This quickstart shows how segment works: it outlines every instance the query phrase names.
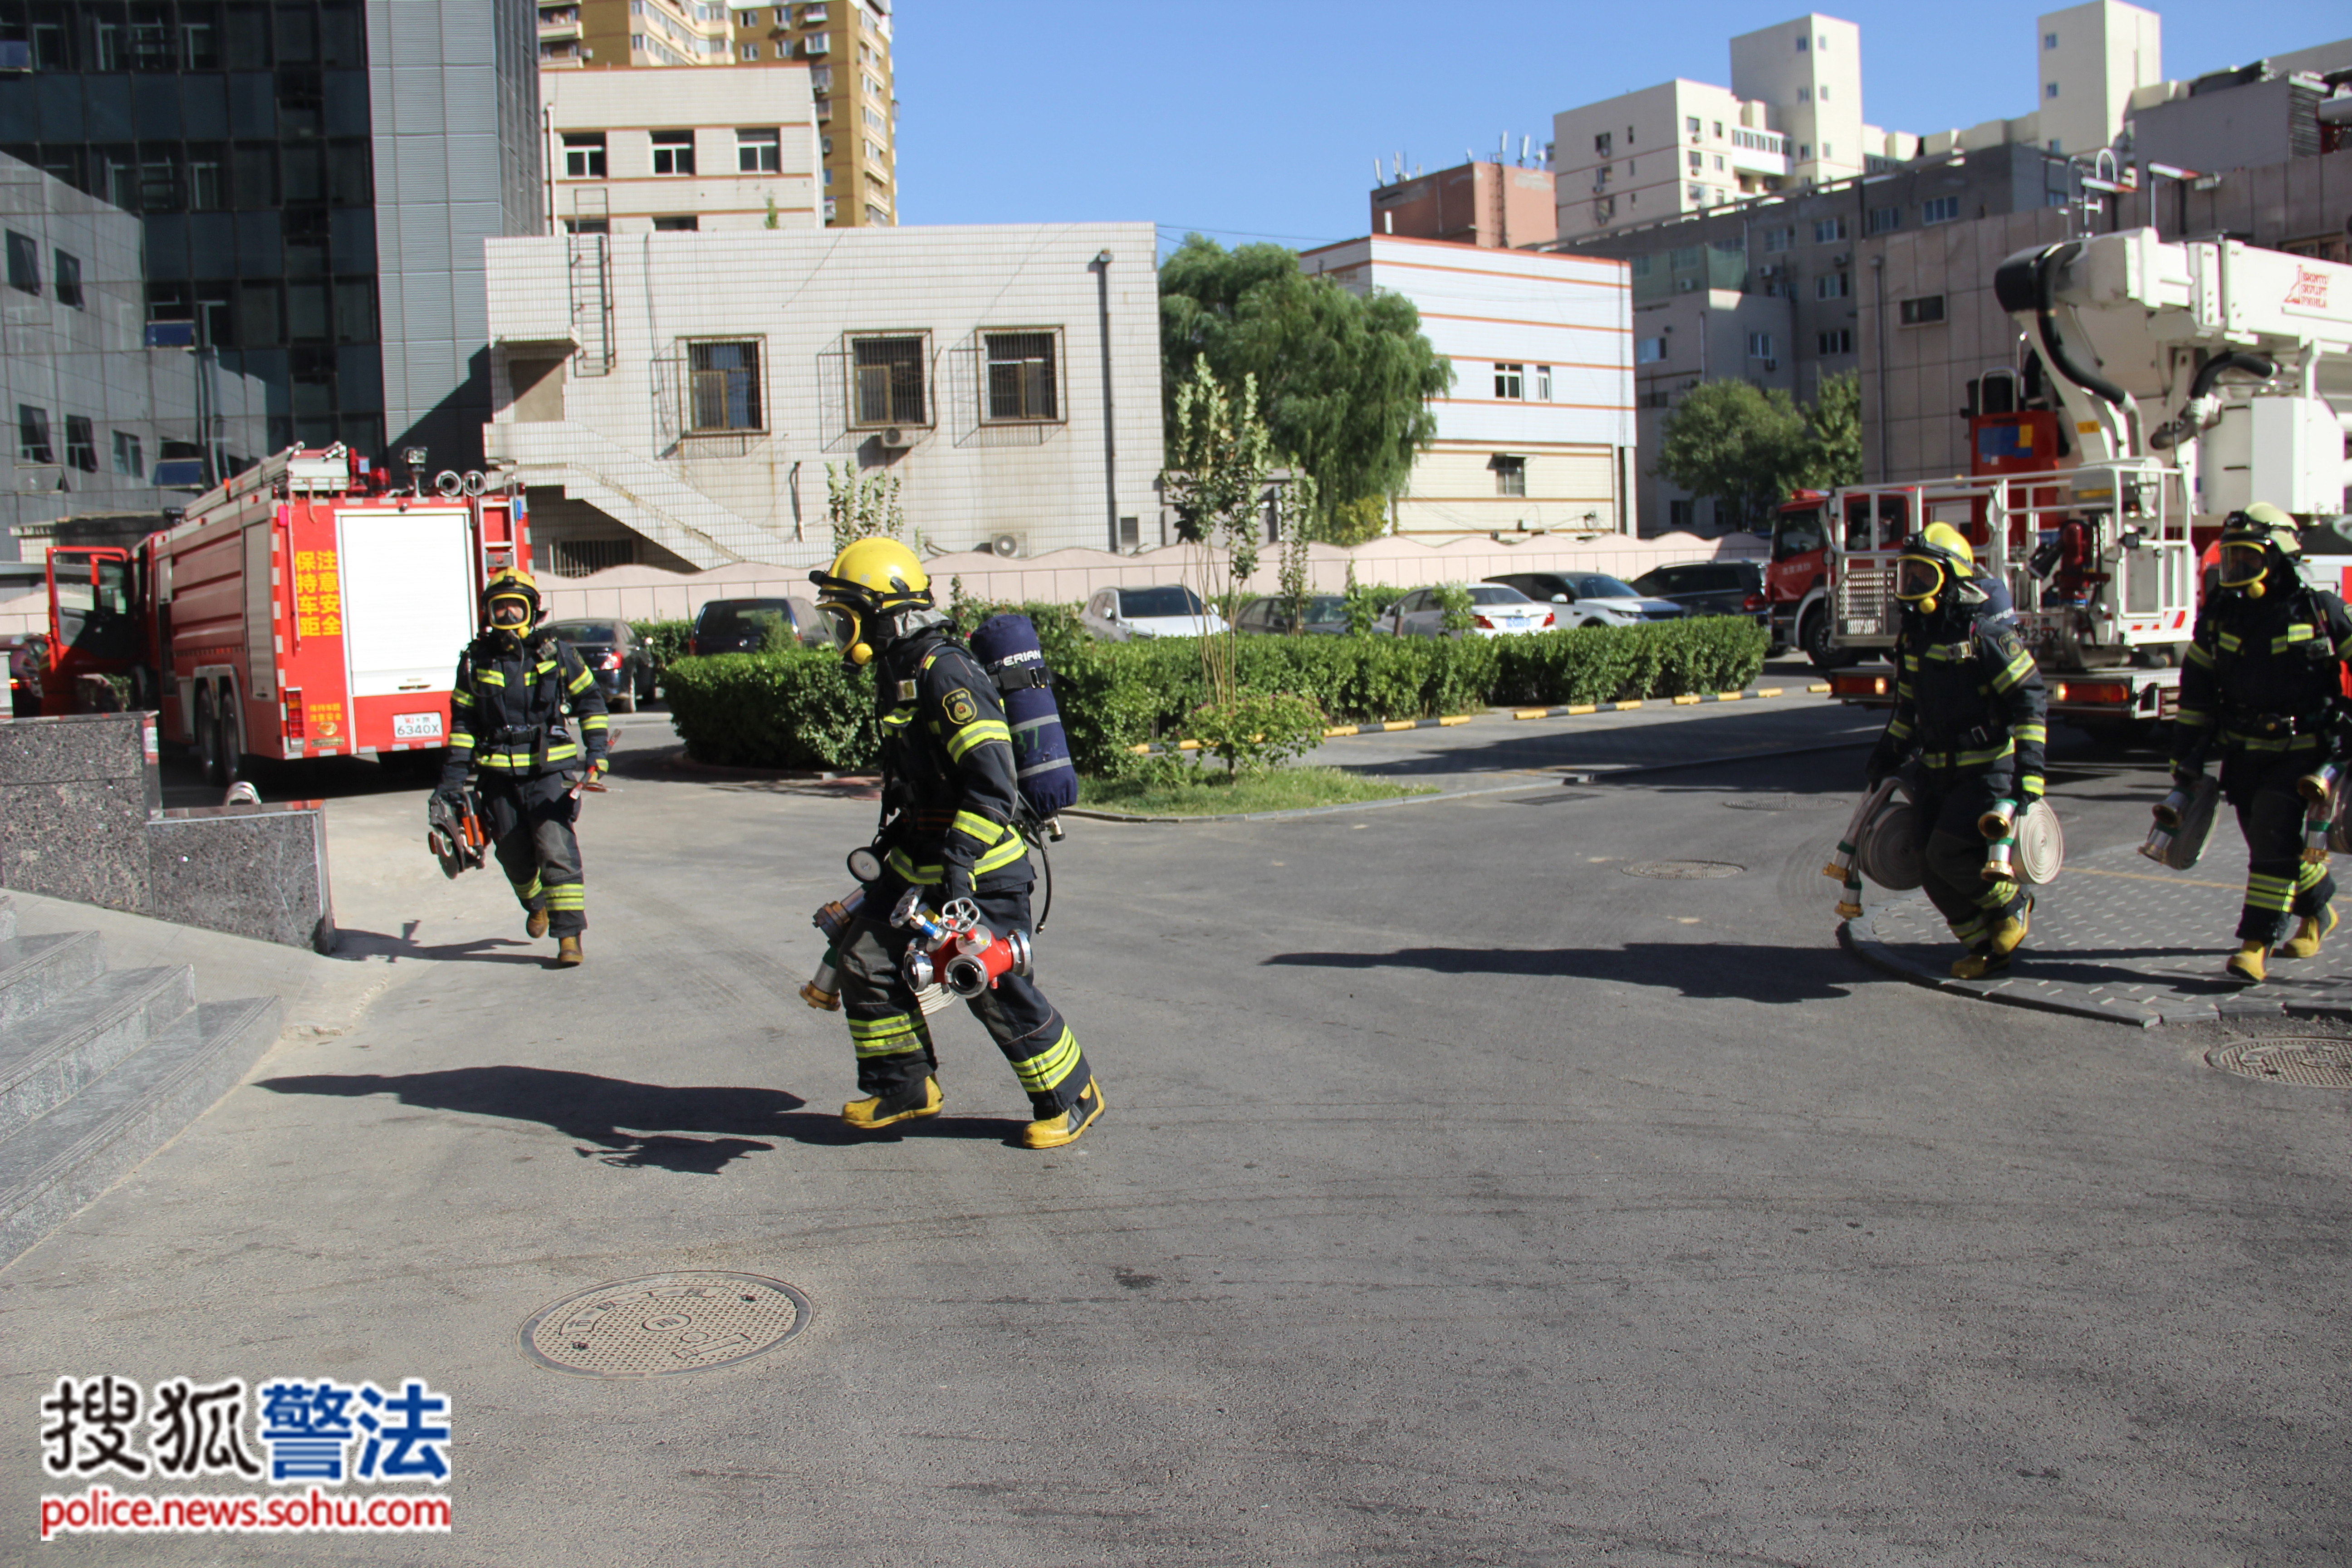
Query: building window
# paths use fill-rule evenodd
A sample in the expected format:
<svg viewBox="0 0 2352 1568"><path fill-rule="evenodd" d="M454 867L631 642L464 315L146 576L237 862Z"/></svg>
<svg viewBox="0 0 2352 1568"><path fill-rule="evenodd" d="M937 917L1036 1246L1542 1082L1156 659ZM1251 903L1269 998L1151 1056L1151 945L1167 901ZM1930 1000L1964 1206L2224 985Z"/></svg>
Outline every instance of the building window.
<svg viewBox="0 0 2352 1568"><path fill-rule="evenodd" d="M1817 336L1817 353L1822 356L1843 355L1853 353L1853 333L1851 329L1838 329L1820 332Z"/></svg>
<svg viewBox="0 0 2352 1568"><path fill-rule="evenodd" d="M1686 532L1694 527L1694 500L1687 499L1670 500L1668 504L1670 530Z"/></svg>
<svg viewBox="0 0 2352 1568"><path fill-rule="evenodd" d="M1712 123L1712 137L1717 140L1722 140L1725 134L1723 122L1717 121Z"/></svg>
<svg viewBox="0 0 2352 1568"><path fill-rule="evenodd" d="M2060 89L2059 83L2053 81L2046 84L2045 90L2045 98L2049 100L2056 100L2060 95Z"/></svg>
<svg viewBox="0 0 2352 1568"><path fill-rule="evenodd" d="M1798 102L1807 102L1811 100L1811 88L1801 86L1798 89Z"/></svg>
<svg viewBox="0 0 2352 1568"><path fill-rule="evenodd" d="M1770 361L1775 358L1773 335L1768 332L1752 332L1748 335L1748 354L1749 358Z"/></svg>
<svg viewBox="0 0 2352 1568"><path fill-rule="evenodd" d="M698 230L698 216L695 215L677 215L674 216L656 216L652 220L653 229L656 232L694 232Z"/></svg>
<svg viewBox="0 0 2352 1568"><path fill-rule="evenodd" d="M1790 249L1795 242L1795 229L1790 226L1766 228L1763 232L1763 248L1768 253L1780 253Z"/></svg>
<svg viewBox="0 0 2352 1568"><path fill-rule="evenodd" d="M1922 223L1929 225L1957 220L1960 215L1960 202L1957 195L1934 198L1922 203Z"/></svg>
<svg viewBox="0 0 2352 1568"><path fill-rule="evenodd" d="M779 129L738 130L739 173L778 173L781 169L781 145Z"/></svg>
<svg viewBox="0 0 2352 1568"><path fill-rule="evenodd" d="M76 256L59 249L53 252L55 270L56 296L59 303L78 309L84 307L80 261Z"/></svg>
<svg viewBox="0 0 2352 1568"><path fill-rule="evenodd" d="M1056 334L1050 331L984 333L987 417L991 422L1050 422L1058 419L1056 373Z"/></svg>
<svg viewBox="0 0 2352 1568"><path fill-rule="evenodd" d="M1848 237L1845 219L1842 216L1815 221L1813 227L1813 241L1817 244L1842 241Z"/></svg>
<svg viewBox="0 0 2352 1568"><path fill-rule="evenodd" d="M1703 185L1692 184L1688 186L1688 198L1691 203L1697 205L1706 205L1706 191Z"/></svg>
<svg viewBox="0 0 2352 1568"><path fill-rule="evenodd" d="M87 473L95 473L99 468L92 421L88 416L68 415L65 418L67 466Z"/></svg>
<svg viewBox="0 0 2352 1568"><path fill-rule="evenodd" d="M1663 362L1667 356L1668 347L1666 339L1661 336L1637 340L1635 347L1635 363L1640 365Z"/></svg>
<svg viewBox="0 0 2352 1568"><path fill-rule="evenodd" d="M604 132L588 133L565 133L562 137L565 177L574 179L603 179L606 177L606 141Z"/></svg>
<svg viewBox="0 0 2352 1568"><path fill-rule="evenodd" d="M1800 142L1798 146L1799 150L1799 158L1801 162L1811 160L1812 155L1811 144Z"/></svg>
<svg viewBox="0 0 2352 1568"><path fill-rule="evenodd" d="M656 131L652 132L653 173L657 175L691 175L696 173L695 163L694 132L690 131Z"/></svg>
<svg viewBox="0 0 2352 1568"><path fill-rule="evenodd" d="M1612 156L1613 133L1601 132L1594 136L1594 151L1597 157L1606 159Z"/></svg>
<svg viewBox="0 0 2352 1568"><path fill-rule="evenodd" d="M37 295L41 292L37 246L31 237L13 231L6 231L5 241L8 280L11 287L22 292Z"/></svg>
<svg viewBox="0 0 2352 1568"><path fill-rule="evenodd" d="M1725 158L1721 155L1716 155L1713 160L1714 167L1717 172L1725 172Z"/></svg>
<svg viewBox="0 0 2352 1568"><path fill-rule="evenodd" d="M1548 402L1551 400L1551 367L1548 365L1538 365L1535 370L1534 396L1536 401Z"/></svg>
<svg viewBox="0 0 2352 1568"><path fill-rule="evenodd" d="M112 433L113 471L118 475L139 477L143 476L143 458L141 438L132 433L117 430Z"/></svg>
<svg viewBox="0 0 2352 1568"><path fill-rule="evenodd" d="M698 432L741 432L763 430L759 377L759 343L755 341L695 342L688 345L688 365L690 385L691 428Z"/></svg>
<svg viewBox="0 0 2352 1568"><path fill-rule="evenodd" d="M1941 323L1945 319L1945 296L1937 295L1902 300L1899 306L1899 324L1909 326Z"/></svg>
<svg viewBox="0 0 2352 1568"><path fill-rule="evenodd" d="M1522 364L1496 363L1494 366L1494 379L1495 395L1497 399L1520 399L1524 398L1523 381L1524 368Z"/></svg>
<svg viewBox="0 0 2352 1568"><path fill-rule="evenodd" d="M19 462L46 464L54 461L47 415L45 410L32 405L18 405Z"/></svg>
<svg viewBox="0 0 2352 1568"><path fill-rule="evenodd" d="M1823 101L1829 100L1831 96L1828 85L1824 84L1819 88L1816 95L1819 100ZM1803 89L1801 89L1801 96Z"/></svg>
<svg viewBox="0 0 2352 1568"><path fill-rule="evenodd" d="M923 337L911 335L852 339L853 423L859 426L928 425Z"/></svg>
<svg viewBox="0 0 2352 1568"><path fill-rule="evenodd" d="M739 58L745 61L756 61L759 57L759 47L757 44L745 44L739 47Z"/></svg>
<svg viewBox="0 0 2352 1568"><path fill-rule="evenodd" d="M1796 52L1807 52L1809 44L1808 36L1801 35L1795 38L1795 47Z"/></svg>
<svg viewBox="0 0 2352 1568"><path fill-rule="evenodd" d="M1687 155L1688 165L1691 171L1699 172L1703 167L1703 154L1696 151L1692 151Z"/></svg>
<svg viewBox="0 0 2352 1568"><path fill-rule="evenodd" d="M1686 131L1688 134L1695 138L1699 135L1701 129L1701 121L1699 118L1695 116L1686 117Z"/></svg>
<svg viewBox="0 0 2352 1568"><path fill-rule="evenodd" d="M1506 497L1524 497L1527 493L1526 460L1525 457L1497 454L1493 458L1491 465L1496 472L1496 495Z"/></svg>
<svg viewBox="0 0 2352 1568"><path fill-rule="evenodd" d="M1816 277L1816 300L1822 300L1851 297L1851 274L1842 271L1838 271Z"/></svg>
<svg viewBox="0 0 2352 1568"><path fill-rule="evenodd" d="M609 233L609 220L601 218L595 219L569 218L562 220L566 234L580 235L604 235Z"/></svg>
<svg viewBox="0 0 2352 1568"><path fill-rule="evenodd" d="M1900 226L1900 206L1889 206L1871 209L1867 220L1867 234L1875 235L1898 230Z"/></svg>
<svg viewBox="0 0 2352 1568"><path fill-rule="evenodd" d="M2053 32L2044 34L2044 46L2045 51L2054 51L2058 46L2058 34Z"/></svg>

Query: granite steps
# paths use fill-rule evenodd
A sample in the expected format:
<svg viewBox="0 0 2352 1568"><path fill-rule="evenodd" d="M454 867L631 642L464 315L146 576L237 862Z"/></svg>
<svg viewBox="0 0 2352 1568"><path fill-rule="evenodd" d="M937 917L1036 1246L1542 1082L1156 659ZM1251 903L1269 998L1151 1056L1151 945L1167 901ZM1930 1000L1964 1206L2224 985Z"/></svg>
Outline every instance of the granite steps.
<svg viewBox="0 0 2352 1568"><path fill-rule="evenodd" d="M18 936L13 901L0 896L0 1267L11 1261L134 1168L231 1088L278 1037L279 1003L273 997L199 1004L188 965L110 971L100 937L91 932Z"/></svg>

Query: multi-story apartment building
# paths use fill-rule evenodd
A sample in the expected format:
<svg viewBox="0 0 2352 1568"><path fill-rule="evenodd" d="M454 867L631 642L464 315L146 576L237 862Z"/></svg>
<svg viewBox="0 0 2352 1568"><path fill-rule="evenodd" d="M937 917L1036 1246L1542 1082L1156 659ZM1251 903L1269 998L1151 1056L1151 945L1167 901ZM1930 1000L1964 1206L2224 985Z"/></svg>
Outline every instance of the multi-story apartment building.
<svg viewBox="0 0 2352 1568"><path fill-rule="evenodd" d="M251 377L267 388L266 445L346 443L370 456L423 444L439 467L478 467L488 393L483 240L539 231L543 207L532 0L295 0L266 6L164 0L131 6L9 3L0 5L0 43L18 44L30 68L0 72L0 150L141 221L147 321L182 326L226 374Z"/></svg>
<svg viewBox="0 0 2352 1568"><path fill-rule="evenodd" d="M1558 237L1566 241L1664 220L1738 200L1856 176L1915 154L1918 139L1864 123L1859 27L1836 18L1812 14L1731 39L1732 82L1729 89L1681 79L1556 114L1551 163L1557 175Z"/></svg>
<svg viewBox="0 0 2352 1568"><path fill-rule="evenodd" d="M1597 258L1492 248L1379 235L1305 251L1300 267L1358 292L1380 290L1412 300L1432 347L1453 363L1456 379L1451 394L1434 401L1438 432L1392 504L1393 531L1406 535L1629 531L1633 437L1629 292L1624 264Z"/></svg>
<svg viewBox="0 0 2352 1568"><path fill-rule="evenodd" d="M543 77L550 227L581 235L635 231L821 226L819 146L806 67L793 65L723 67L692 73L557 71Z"/></svg>
<svg viewBox="0 0 2352 1568"><path fill-rule="evenodd" d="M2113 144L2123 131L2134 93L2162 80L2160 17L2154 12L2116 0L2093 1L2040 16L2036 25L2037 53L2041 66L2033 134L2027 137L2053 152L2088 154Z"/></svg>
<svg viewBox="0 0 2352 1568"><path fill-rule="evenodd" d="M758 4L735 0L539 0L541 63L546 70L794 64L804 68L814 96L821 153L821 219L826 226L890 226L899 221L895 158L897 116L892 54L893 21L890 0L823 0Z"/></svg>
<svg viewBox="0 0 2352 1568"><path fill-rule="evenodd" d="M1425 176L1400 177L1376 187L1370 195L1372 234L1443 240L1482 247L1513 248L1549 240L1556 230L1555 179L1549 169L1506 164L1498 161L1475 161Z"/></svg>

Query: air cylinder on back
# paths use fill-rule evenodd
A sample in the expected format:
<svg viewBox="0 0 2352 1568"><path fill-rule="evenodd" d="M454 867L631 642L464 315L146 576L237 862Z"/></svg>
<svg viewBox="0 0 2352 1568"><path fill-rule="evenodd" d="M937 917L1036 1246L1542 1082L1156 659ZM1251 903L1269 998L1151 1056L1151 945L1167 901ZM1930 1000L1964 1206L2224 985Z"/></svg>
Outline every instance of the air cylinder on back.
<svg viewBox="0 0 2352 1568"><path fill-rule="evenodd" d="M1021 795L1032 811L1044 820L1077 803L1077 780L1036 629L1026 616L1007 612L992 617L974 629L969 644L1001 693L1009 721Z"/></svg>

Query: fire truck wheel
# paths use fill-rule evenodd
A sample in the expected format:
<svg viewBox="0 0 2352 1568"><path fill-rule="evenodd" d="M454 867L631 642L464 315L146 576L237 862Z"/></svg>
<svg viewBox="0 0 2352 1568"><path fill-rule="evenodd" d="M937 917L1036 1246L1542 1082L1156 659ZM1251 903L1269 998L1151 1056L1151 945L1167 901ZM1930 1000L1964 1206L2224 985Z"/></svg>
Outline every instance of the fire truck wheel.
<svg viewBox="0 0 2352 1568"><path fill-rule="evenodd" d="M202 777L206 784L225 783L219 776L218 733L215 719L215 706L209 685L199 684L195 699L193 734Z"/></svg>
<svg viewBox="0 0 2352 1568"><path fill-rule="evenodd" d="M1800 644L1815 668L1825 670L1845 668L1860 661L1860 650L1836 649L1830 643L1830 620L1825 611L1818 606L1805 615L1800 632Z"/></svg>
<svg viewBox="0 0 2352 1568"><path fill-rule="evenodd" d="M216 715L215 749L218 759L218 775L215 782L225 786L236 784L243 775L241 738L237 716L226 703Z"/></svg>

